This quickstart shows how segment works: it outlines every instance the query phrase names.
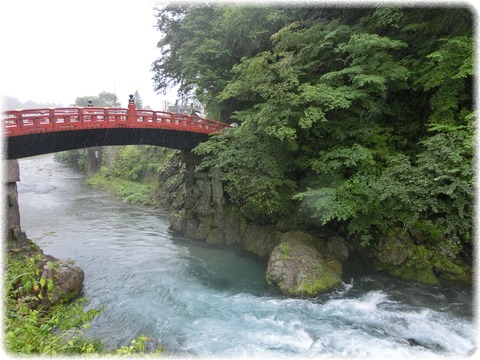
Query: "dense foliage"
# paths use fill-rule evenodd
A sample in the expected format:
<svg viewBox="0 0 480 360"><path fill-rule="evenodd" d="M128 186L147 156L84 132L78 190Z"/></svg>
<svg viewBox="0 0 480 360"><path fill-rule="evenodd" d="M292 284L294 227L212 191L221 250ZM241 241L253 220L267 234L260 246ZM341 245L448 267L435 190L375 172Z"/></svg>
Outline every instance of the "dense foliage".
<svg viewBox="0 0 480 360"><path fill-rule="evenodd" d="M172 84L180 84L180 92L185 96L193 96L206 104L209 115L241 123L198 147L195 152L204 156L203 166L221 168L230 201L248 218L264 222L291 222L333 227L352 239L372 244L391 227L420 230L433 243L442 241L454 246L471 246L473 235L473 13L465 7L327 7L192 5L166 6L157 10L158 28L164 34L159 44L163 55L153 65L157 90Z"/></svg>

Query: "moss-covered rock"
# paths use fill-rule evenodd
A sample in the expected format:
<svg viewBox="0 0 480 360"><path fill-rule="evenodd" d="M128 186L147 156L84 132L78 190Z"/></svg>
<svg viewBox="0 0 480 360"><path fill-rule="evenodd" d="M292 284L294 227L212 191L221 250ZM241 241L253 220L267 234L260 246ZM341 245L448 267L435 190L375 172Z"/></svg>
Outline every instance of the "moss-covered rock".
<svg viewBox="0 0 480 360"><path fill-rule="evenodd" d="M379 246L377 255L379 260L383 263L390 264L394 266L398 266L404 263L408 257L409 253L409 249L414 245L406 233L405 232L405 236L403 236L396 234L386 238L381 241Z"/></svg>
<svg viewBox="0 0 480 360"><path fill-rule="evenodd" d="M53 305L70 301L77 297L82 290L84 278L84 272L80 267L55 258L49 255L45 255L41 262L42 274L47 279L52 279L54 286L51 292L50 299L51 304Z"/></svg>
<svg viewBox="0 0 480 360"><path fill-rule="evenodd" d="M437 285L443 280L462 282L471 282L471 269L457 258L454 253L445 253L445 244L418 244L414 243L407 232L396 230L380 242L375 257L375 266L377 270L384 271L391 275L410 281L418 282L429 285Z"/></svg>
<svg viewBox="0 0 480 360"><path fill-rule="evenodd" d="M314 238L305 232L293 231L280 235L280 237L283 241L275 247L270 256L268 264L266 278L267 284L277 288L286 295L295 296L314 296L332 289L332 288L341 283L341 264L335 260L324 259L317 249L313 246Z"/></svg>

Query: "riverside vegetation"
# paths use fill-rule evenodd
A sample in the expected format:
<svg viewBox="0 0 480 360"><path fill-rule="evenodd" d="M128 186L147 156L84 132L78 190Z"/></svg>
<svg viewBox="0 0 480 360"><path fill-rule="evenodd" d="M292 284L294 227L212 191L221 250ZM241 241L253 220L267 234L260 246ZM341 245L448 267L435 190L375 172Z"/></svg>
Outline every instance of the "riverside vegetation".
<svg viewBox="0 0 480 360"><path fill-rule="evenodd" d="M209 117L240 124L212 137L193 151L203 158L198 171L219 170L228 210L240 218L240 224L255 224L283 232L302 230L318 236L312 243L323 254L331 244L320 239L325 232L342 237L342 247L378 270L409 280L436 285L443 281L471 282L473 258L473 213L474 209L473 12L467 7L422 7L408 8L388 6L354 8L279 6L275 7L189 4L157 8L157 25L163 36L159 44L163 56L152 64L157 90L177 83L183 98L194 98L204 104ZM146 203L159 202L159 182L149 175L159 171L166 156L150 147L130 147L119 150L117 158L90 181L111 187L123 198ZM168 192L177 191L180 180L177 174ZM142 178L148 180L140 186L136 183ZM277 236L273 245L283 237Z"/></svg>

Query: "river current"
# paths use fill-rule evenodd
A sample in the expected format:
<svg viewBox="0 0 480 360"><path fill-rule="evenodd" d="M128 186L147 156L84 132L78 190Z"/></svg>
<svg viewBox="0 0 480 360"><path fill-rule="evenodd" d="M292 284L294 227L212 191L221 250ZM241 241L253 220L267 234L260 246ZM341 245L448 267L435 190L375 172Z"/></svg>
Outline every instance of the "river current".
<svg viewBox="0 0 480 360"><path fill-rule="evenodd" d="M21 181L18 185L22 227L28 237L40 244L45 253L64 259L71 259L85 271L83 294L87 299L88 308L105 308L85 334L102 340L107 349L129 344L130 340L143 334L161 343L168 355L184 358L209 357L286 358L295 356L306 358L451 358L464 357L477 347L472 289L465 287L430 287L405 282L355 269L346 269L343 284L339 289L314 299L291 299L266 291L265 276L266 264L224 249L209 248L169 233L167 215L158 210L125 203L101 191L83 185L82 176L53 161L52 154L20 160Z"/></svg>

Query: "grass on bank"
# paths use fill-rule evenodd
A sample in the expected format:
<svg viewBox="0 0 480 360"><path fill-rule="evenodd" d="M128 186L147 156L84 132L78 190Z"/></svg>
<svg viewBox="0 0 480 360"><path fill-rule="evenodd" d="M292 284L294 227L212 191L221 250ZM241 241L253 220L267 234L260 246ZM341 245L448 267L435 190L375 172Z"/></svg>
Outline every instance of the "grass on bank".
<svg viewBox="0 0 480 360"><path fill-rule="evenodd" d="M90 327L89 323L102 312L98 309L85 310L85 298L81 298L69 303L49 306L46 300L55 285L41 276L39 269L41 258L38 254L32 256L8 251L5 257L4 282L4 349L10 355L60 356L65 355L102 355L109 356L118 355L127 356L158 355L163 352L163 348L159 346L154 346L153 352L147 352L146 347L149 338L143 335L137 339L133 339L128 346L123 346L115 350L105 350L100 340L86 337L83 331Z"/></svg>
<svg viewBox="0 0 480 360"><path fill-rule="evenodd" d="M101 188L111 193L126 202L137 203L150 206L155 206L156 202L154 194L155 189L155 185L151 183L141 183L116 177L110 177L106 168L102 167L99 172L86 179L85 183L91 186Z"/></svg>

